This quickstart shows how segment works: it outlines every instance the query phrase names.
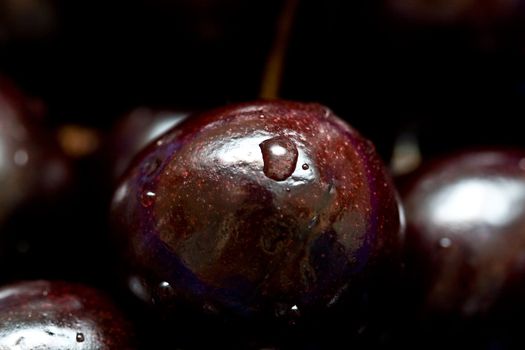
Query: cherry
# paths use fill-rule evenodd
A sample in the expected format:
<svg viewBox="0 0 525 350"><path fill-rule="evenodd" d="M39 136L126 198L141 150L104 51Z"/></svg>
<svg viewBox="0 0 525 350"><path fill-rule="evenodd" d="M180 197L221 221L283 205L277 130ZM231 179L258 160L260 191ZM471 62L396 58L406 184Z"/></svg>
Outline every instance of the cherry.
<svg viewBox="0 0 525 350"><path fill-rule="evenodd" d="M65 189L69 184L71 174L69 166L63 155L58 151L58 147L50 142L44 130L37 124L36 120L31 119L31 114L27 104L28 100L5 80L0 79L0 215L0 227L16 209L31 199L49 197Z"/></svg>
<svg viewBox="0 0 525 350"><path fill-rule="evenodd" d="M117 178L122 175L135 155L150 142L172 127L179 123L187 117L189 113L164 110L157 110L146 108L137 108L126 115L117 123L112 134L111 147L111 160L113 171L113 176Z"/></svg>
<svg viewBox="0 0 525 350"><path fill-rule="evenodd" d="M0 279L31 279L37 277L57 277L58 267L71 268L64 261L62 253L74 250L78 251L77 240L70 247L65 243L71 240L71 226L68 220L72 211L71 207L70 196L75 179L73 166L68 158L63 154L52 136L44 126L43 108L34 108L35 104L16 89L11 83L0 77L0 261Z"/></svg>
<svg viewBox="0 0 525 350"><path fill-rule="evenodd" d="M421 304L422 310L435 315L471 316L484 314L495 310L497 306L509 303L516 307L507 296L523 290L522 280L525 276L524 252L525 246L525 152L514 150L472 150L446 156L427 164L405 181L405 185L401 192L406 211L407 227L407 267L412 284L417 287L423 297Z"/></svg>
<svg viewBox="0 0 525 350"><path fill-rule="evenodd" d="M108 298L100 292L85 286L63 282L52 282L41 280L40 281L20 282L0 288L0 348L19 349L133 349L132 342L133 334L128 323Z"/></svg>
<svg viewBox="0 0 525 350"><path fill-rule="evenodd" d="M323 311L337 302L345 289L351 289L355 280L393 256L399 249L400 213L394 188L372 144L322 105L280 101L239 104L209 111L184 121L150 145L123 178L114 195L112 209L116 232L130 263L130 285L137 296L157 304L184 303L208 313L231 312L237 315L299 315L313 311Z"/></svg>

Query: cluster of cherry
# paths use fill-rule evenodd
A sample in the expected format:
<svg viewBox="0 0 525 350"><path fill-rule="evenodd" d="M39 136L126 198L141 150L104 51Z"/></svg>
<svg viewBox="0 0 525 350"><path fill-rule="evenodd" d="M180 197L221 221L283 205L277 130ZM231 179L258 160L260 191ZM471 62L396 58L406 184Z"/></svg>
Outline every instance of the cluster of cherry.
<svg viewBox="0 0 525 350"><path fill-rule="evenodd" d="M286 1L268 66L269 86L263 85L262 96L271 98L202 111L138 108L124 116L110 129L104 119L141 94L169 101L172 93L202 108L231 94L236 101L253 89L252 79L243 73L251 64L230 73L243 60L237 51L207 67L209 52L203 48L172 64L173 55L160 64L155 79L166 79L149 92L150 76L140 69L140 90L122 83L111 98L117 102L102 112L97 128L74 125L76 118L49 122L45 104L22 93L0 76L0 349L312 349L464 346L495 349L512 348L524 345L519 319L525 312L525 153L521 132L508 121L520 112L523 93L518 86L525 77L516 58L523 58L524 7L522 0L361 1L345 5L335 0L321 3ZM236 12L234 18L248 18L241 1L183 1L175 2L129 3L136 13L159 6L179 20L187 13L208 18L184 24L201 39L191 42L179 27L180 44L198 50L211 25L222 39L208 38L211 48L230 41L225 50L248 50L254 57L269 27L259 31L252 44L239 48L245 36L228 40L227 15L212 15L216 8ZM55 16L72 6L55 2L0 1L0 44L28 42L57 31ZM44 99L57 119L77 109L83 94L99 84L95 66L81 74L82 94L67 92L61 84L51 85ZM31 91L47 84L50 74L14 55L4 63L0 54L0 65ZM320 104L275 99L283 63L288 63L282 90L290 98L322 100L338 113ZM284 61L294 13L303 11L303 21L296 22L295 45ZM347 26L354 22L373 28L362 41ZM257 2L255 9L278 13L279 1ZM160 25L159 47L174 35ZM99 36L108 48L113 45L104 28ZM184 83L167 92L167 87L179 75ZM85 119L104 102L99 102L83 111ZM341 41L355 41L355 50L342 49ZM319 25L304 24L319 11ZM394 117L384 120L369 118L387 112ZM487 145L458 151L456 145ZM393 155L388 167L382 162L388 151ZM453 109L450 102L456 99L463 108ZM100 95L108 94L113 85L109 82ZM60 72L61 82L75 80ZM492 118L489 124L480 119L484 113ZM34 26L26 26L28 17L35 19ZM130 50L136 45L127 32ZM516 144L507 149L493 144ZM117 13L122 7L106 5ZM225 92L214 94L223 83ZM260 18L252 27L263 26Z"/></svg>
<svg viewBox="0 0 525 350"><path fill-rule="evenodd" d="M409 174L392 179L372 143L322 105L274 100L239 104L194 114L135 111L119 126L110 143L112 171L105 174L114 186L109 217L111 225L108 247L118 268L109 267L111 278L118 275L114 295L134 295L130 301L119 302L121 308L142 308L142 319L130 326L136 315L121 316L108 297L93 289L72 283L40 281L11 284L0 289L0 345L15 348L133 348L137 332L145 344L152 344L140 323L164 324L164 330L183 322L192 336L188 346L210 344L210 339L195 340L196 331L233 335L224 328L245 329L246 347L281 341L283 329L291 332L287 339L298 347L297 338L312 347L316 340L327 346L343 328L351 331L357 343L367 337L389 344L388 332L402 333L389 313L402 314L407 323L424 320L434 325L437 320L479 320L490 314L507 318L519 309L525 266L525 151L488 149L464 152L429 163ZM63 207L82 200L68 190L75 182L71 155L88 148L90 137L85 130L62 130L58 147L40 128L28 100L4 82L0 99L0 150L2 259L28 260L26 268L38 277L65 277L47 272L38 276L37 262L49 270L57 266L47 260L82 266L79 258L62 251L72 248L46 227L48 213L59 212L52 220L65 220L70 238L80 247L92 237L75 237L76 223L65 219ZM158 344L179 339L184 344L184 335L164 334ZM90 243L88 266L95 266L97 248ZM12 278L32 276L10 266ZM87 221L92 213L84 210L80 217ZM278 337L267 337L272 326ZM27 230L43 224L36 234ZM43 234L45 249L38 246ZM53 245L55 258L48 256ZM316 329L315 336L306 331Z"/></svg>

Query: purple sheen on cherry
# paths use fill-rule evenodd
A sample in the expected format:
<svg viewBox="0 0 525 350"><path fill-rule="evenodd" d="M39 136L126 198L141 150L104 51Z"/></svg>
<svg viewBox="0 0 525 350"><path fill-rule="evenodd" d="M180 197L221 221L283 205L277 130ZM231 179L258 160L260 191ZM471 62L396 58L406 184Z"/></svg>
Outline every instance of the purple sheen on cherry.
<svg viewBox="0 0 525 350"><path fill-rule="evenodd" d="M0 288L0 348L15 349L96 349L104 350L115 349L134 349L133 340L134 336L130 326L124 317L108 298L103 293L85 286L63 282L42 281L19 282Z"/></svg>
<svg viewBox="0 0 525 350"><path fill-rule="evenodd" d="M116 124L112 134L111 147L112 176L116 179L122 175L130 164L134 156L150 142L172 127L184 120L189 114L188 112L164 110L156 110L148 108L137 108L126 115Z"/></svg>
<svg viewBox="0 0 525 350"><path fill-rule="evenodd" d="M505 296L512 294L515 288L522 288L525 271L525 152L517 150L496 150L468 151L447 156L425 165L407 180L401 192L406 213L407 225L407 267L411 282L424 297L421 301L421 311L432 314L443 314L467 317L487 313L510 301Z"/></svg>
<svg viewBox="0 0 525 350"><path fill-rule="evenodd" d="M229 106L207 112L186 120L149 145L122 179L114 195L111 213L117 237L124 249L129 266L130 286L136 295L147 301L188 304L199 310L212 313L229 312L238 315L271 315L325 311L337 302L345 290L354 287L353 283L374 267L391 260L400 250L400 216L399 203L391 181L372 144L324 106L284 101L263 101Z"/></svg>

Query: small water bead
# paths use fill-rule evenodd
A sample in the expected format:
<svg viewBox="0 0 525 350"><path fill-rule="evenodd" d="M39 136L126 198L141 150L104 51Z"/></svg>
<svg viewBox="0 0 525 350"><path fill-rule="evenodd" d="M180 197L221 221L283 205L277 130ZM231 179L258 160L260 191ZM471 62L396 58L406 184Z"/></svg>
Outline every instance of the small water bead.
<svg viewBox="0 0 525 350"><path fill-rule="evenodd" d="M79 342L84 342L85 338L83 333L77 333L76 336L76 341Z"/></svg>
<svg viewBox="0 0 525 350"><path fill-rule="evenodd" d="M444 237L439 240L439 243L440 247L445 248L449 248L452 244L452 242L450 238Z"/></svg>
<svg viewBox="0 0 525 350"><path fill-rule="evenodd" d="M287 303L278 303L275 308L274 312L276 317L280 319L284 319L288 321L289 325L291 326L295 325L295 323L296 319L300 318L301 314L300 309L297 304L291 305Z"/></svg>
<svg viewBox="0 0 525 350"><path fill-rule="evenodd" d="M163 302L167 300L169 300L174 297L176 293L174 289L169 282L165 281L162 281L158 286L155 297L157 302Z"/></svg>
<svg viewBox="0 0 525 350"><path fill-rule="evenodd" d="M263 171L266 176L276 181L282 181L290 177L295 170L298 156L298 151L296 145L288 138L283 136L279 136L263 141L260 145L264 163Z"/></svg>
<svg viewBox="0 0 525 350"><path fill-rule="evenodd" d="M141 203L144 207L148 208L149 207L154 203L156 195L157 194L149 190L144 190L141 195Z"/></svg>

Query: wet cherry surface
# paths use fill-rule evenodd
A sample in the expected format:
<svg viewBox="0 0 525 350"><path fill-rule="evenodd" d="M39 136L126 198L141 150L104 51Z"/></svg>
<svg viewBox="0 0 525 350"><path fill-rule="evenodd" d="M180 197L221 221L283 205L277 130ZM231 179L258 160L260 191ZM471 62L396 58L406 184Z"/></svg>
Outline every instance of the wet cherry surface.
<svg viewBox="0 0 525 350"><path fill-rule="evenodd" d="M0 348L11 349L51 349L56 350L89 349L133 349L132 342L133 334L127 322L105 295L93 289L80 285L61 282L35 281L31 282L21 282L0 288Z"/></svg>
<svg viewBox="0 0 525 350"><path fill-rule="evenodd" d="M522 281L525 274L525 262L523 252L525 248L525 152L509 150L478 150L454 154L428 164L410 178L402 192L407 218L407 237L408 259L407 264L413 284L419 285L423 309L432 313L468 316L482 314L503 303L512 304L510 294L519 294L523 289Z"/></svg>
<svg viewBox="0 0 525 350"><path fill-rule="evenodd" d="M225 311L240 315L301 313L313 310L323 310L337 301L344 289L352 286L353 279L395 255L399 248L400 230L399 209L393 186L371 143L321 105L278 101L249 103L217 109L187 120L150 145L120 183L114 195L112 213L116 231L131 263L130 287L141 299L180 301L212 313Z"/></svg>

